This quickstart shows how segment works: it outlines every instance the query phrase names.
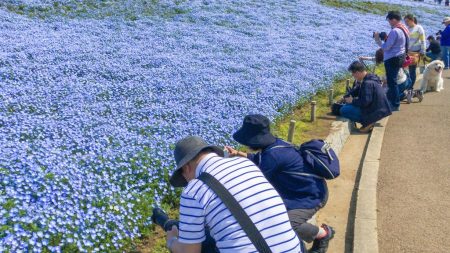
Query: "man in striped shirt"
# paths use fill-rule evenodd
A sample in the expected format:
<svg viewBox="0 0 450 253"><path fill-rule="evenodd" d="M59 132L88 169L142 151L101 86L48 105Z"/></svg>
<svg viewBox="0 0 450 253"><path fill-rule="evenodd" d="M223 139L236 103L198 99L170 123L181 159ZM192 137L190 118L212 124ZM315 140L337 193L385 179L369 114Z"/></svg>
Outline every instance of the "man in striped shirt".
<svg viewBox="0 0 450 253"><path fill-rule="evenodd" d="M172 230L167 232L167 246L174 253L201 253L201 245L206 237L205 226L207 226L220 252L258 252L247 235L222 201L210 188L197 178L205 171L215 178L231 193L253 222L270 248L272 252L283 252L296 253L301 252L300 241L290 224L286 209L280 196L255 164L249 160L241 157L223 158L223 150L216 146L206 144L200 137L190 136L179 141L176 145L174 154L177 165L176 169L170 179L170 183L175 187L184 187L180 202L180 215L179 228L173 225Z"/></svg>

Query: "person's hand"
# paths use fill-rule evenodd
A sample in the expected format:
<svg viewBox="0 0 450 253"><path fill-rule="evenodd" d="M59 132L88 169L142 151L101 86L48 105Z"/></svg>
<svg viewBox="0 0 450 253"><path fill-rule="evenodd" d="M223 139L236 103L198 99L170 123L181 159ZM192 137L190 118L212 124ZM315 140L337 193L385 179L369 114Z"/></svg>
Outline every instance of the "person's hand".
<svg viewBox="0 0 450 253"><path fill-rule="evenodd" d="M177 226L173 225L171 230L167 231L167 240L168 240L173 237L178 237L178 233L179 233Z"/></svg>
<svg viewBox="0 0 450 253"><path fill-rule="evenodd" d="M380 38L379 33L378 32L374 32L374 38L375 40L379 40Z"/></svg>
<svg viewBox="0 0 450 253"><path fill-rule="evenodd" d="M228 152L230 157L238 156L239 155L239 151L229 146L224 146L224 147L227 151Z"/></svg>
<svg viewBox="0 0 450 253"><path fill-rule="evenodd" d="M345 100L346 103L351 104L353 100L353 97L349 96L351 97L346 97Z"/></svg>

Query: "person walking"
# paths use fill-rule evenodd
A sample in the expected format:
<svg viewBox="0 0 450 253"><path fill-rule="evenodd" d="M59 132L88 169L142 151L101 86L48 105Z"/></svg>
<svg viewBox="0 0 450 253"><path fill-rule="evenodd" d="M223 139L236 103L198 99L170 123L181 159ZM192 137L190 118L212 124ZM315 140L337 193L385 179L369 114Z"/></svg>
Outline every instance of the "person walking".
<svg viewBox="0 0 450 253"><path fill-rule="evenodd" d="M450 65L450 17L445 17L442 23L445 25L445 29L442 31L440 35L441 35L440 42L442 54L442 59L445 65L445 69L449 69Z"/></svg>
<svg viewBox="0 0 450 253"><path fill-rule="evenodd" d="M386 18L392 28L387 38L386 42L382 42L378 32L374 32L374 38L377 44L383 49L384 55L384 63L386 74L388 88L387 97L392 107L392 111L399 111L400 103L400 96L398 88L396 84L397 75L405 60L407 44L409 39L408 30L401 22L402 17L399 11L389 11Z"/></svg>

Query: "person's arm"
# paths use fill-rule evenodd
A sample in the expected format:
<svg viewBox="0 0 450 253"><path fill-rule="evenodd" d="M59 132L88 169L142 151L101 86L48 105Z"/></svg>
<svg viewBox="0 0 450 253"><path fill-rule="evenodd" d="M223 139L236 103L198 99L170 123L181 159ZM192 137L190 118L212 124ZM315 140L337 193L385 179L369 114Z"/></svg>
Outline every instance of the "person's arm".
<svg viewBox="0 0 450 253"><path fill-rule="evenodd" d="M398 33L394 30L399 28L396 28L391 30L385 43L381 43L381 41L378 36L377 44L385 51L387 51L391 49L395 43L398 37Z"/></svg>
<svg viewBox="0 0 450 253"><path fill-rule="evenodd" d="M360 61L364 60L375 61L375 57L365 56L361 56L359 57L358 57Z"/></svg>
<svg viewBox="0 0 450 253"><path fill-rule="evenodd" d="M247 157L248 159L248 154L244 152L240 151L237 150L229 146L225 146L224 148L228 151L230 157L240 156L243 157ZM250 157L249 159L251 160Z"/></svg>
<svg viewBox="0 0 450 253"><path fill-rule="evenodd" d="M419 29L419 40L421 43L421 48L420 52L421 54L425 54L426 50L426 35L424 30L422 26L420 26Z"/></svg>
<svg viewBox="0 0 450 253"><path fill-rule="evenodd" d="M176 226L173 226L171 230L167 232L167 248L173 253L201 253L201 243L186 244L178 241L178 230Z"/></svg>
<svg viewBox="0 0 450 253"><path fill-rule="evenodd" d="M264 175L269 181L270 182L273 177L274 173L278 168L279 165L278 164L276 157L270 151L266 151L265 153L261 155L261 161L259 165L257 164L256 164L260 169Z"/></svg>
<svg viewBox="0 0 450 253"><path fill-rule="evenodd" d="M167 232L167 246L172 253L201 253L201 243L206 239L205 230L205 220L204 209L197 199L183 191L183 192L180 198L180 214L179 229L172 227L172 230Z"/></svg>
<svg viewBox="0 0 450 253"><path fill-rule="evenodd" d="M373 98L372 86L369 84L362 84L361 86L361 90L358 98L354 98L352 102L352 105L354 105L358 107L365 107L369 105L372 102Z"/></svg>

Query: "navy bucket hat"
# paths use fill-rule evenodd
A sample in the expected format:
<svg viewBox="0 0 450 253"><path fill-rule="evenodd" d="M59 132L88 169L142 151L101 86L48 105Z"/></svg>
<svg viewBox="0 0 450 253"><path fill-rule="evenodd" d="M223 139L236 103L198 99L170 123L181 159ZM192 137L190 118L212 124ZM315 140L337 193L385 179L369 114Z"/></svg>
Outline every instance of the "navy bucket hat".
<svg viewBox="0 0 450 253"><path fill-rule="evenodd" d="M242 127L233 134L233 138L238 142L244 145L255 148L263 148L275 142L276 138L270 133L270 120L266 117L262 115L258 114L253 114L245 116Z"/></svg>
<svg viewBox="0 0 450 253"><path fill-rule="evenodd" d="M197 136L190 136L180 140L176 144L174 152L174 156L176 163L176 168L169 180L170 184L174 187L184 187L188 184L187 180L183 177L181 168L198 155L202 151L208 148L212 149L216 153L220 156L223 156L224 154L223 150L219 147L214 145L209 145L201 138Z"/></svg>

